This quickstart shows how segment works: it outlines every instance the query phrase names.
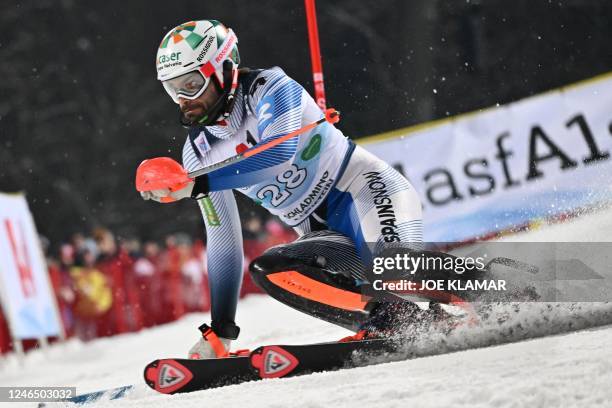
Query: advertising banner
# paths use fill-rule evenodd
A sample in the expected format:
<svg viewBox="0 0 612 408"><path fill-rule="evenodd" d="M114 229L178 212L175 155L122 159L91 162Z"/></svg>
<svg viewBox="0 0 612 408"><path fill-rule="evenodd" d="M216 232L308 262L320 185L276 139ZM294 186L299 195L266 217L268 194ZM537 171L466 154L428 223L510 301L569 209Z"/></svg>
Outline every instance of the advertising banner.
<svg viewBox="0 0 612 408"><path fill-rule="evenodd" d="M558 216L609 202L612 197L612 76L608 74L598 78L505 105L418 127L395 132L387 138L383 135L364 140L362 146L385 160L403 173L420 193L424 214L424 240L444 242L467 240L522 225L534 220Z"/></svg>
<svg viewBox="0 0 612 408"><path fill-rule="evenodd" d="M20 339L37 338L60 335L62 330L58 317L55 300L50 286L46 264L40 248L39 240L32 217L29 211L25 197L21 194L0 194L0 296L4 312L8 319L10 328L13 338Z"/></svg>

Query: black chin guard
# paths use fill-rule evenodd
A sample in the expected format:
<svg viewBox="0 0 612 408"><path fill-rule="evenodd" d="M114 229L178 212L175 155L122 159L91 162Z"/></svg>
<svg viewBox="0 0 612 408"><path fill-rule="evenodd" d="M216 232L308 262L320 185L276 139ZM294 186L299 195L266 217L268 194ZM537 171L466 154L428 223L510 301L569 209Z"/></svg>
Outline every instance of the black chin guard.
<svg viewBox="0 0 612 408"><path fill-rule="evenodd" d="M232 93L230 96L232 84L232 70L233 66L230 60L226 60L223 65L223 75L224 83L222 89L215 76L212 81L221 95L215 103L202 117L197 119L194 121L190 121L179 108L179 119L180 123L183 127L188 128L199 126L210 126L217 122L217 121L221 115L229 116L233 108L235 98Z"/></svg>

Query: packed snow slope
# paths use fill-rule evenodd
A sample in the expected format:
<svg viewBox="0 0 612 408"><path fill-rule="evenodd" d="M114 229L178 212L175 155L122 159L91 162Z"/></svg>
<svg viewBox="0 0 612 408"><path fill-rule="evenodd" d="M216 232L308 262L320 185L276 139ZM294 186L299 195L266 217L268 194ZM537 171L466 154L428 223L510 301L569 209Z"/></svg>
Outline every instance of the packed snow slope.
<svg viewBox="0 0 612 408"><path fill-rule="evenodd" d="M612 305L597 303L555 308L544 321L540 319L541 314L534 305L523 308L529 319L509 321L504 335L509 340L522 340L526 332L537 332L552 326L583 330L513 343L430 356L440 349L456 350L474 346L485 346L499 342L495 332L485 328L472 332L460 332L449 338L432 337L419 345L422 358L349 370L314 374L297 378L268 380L173 396L157 394L142 384L142 368L151 360L162 357L183 357L198 335L197 326L210 318L204 314L189 315L175 323L135 333L84 343L75 340L29 353L22 363L13 355L0 361L0 386L76 386L79 393L130 384L140 384L126 399L100 402L95 406L164 408L169 407L350 407L361 406L370 408L383 407L609 407L612 400L612 326L600 326L612 322ZM240 303L237 321L243 329L235 348L250 348L269 343L298 343L327 341L347 335L347 331L297 312L265 296L250 296ZM604 210L506 239L525 241L610 241L609 234L612 229L612 210ZM578 317L569 321L565 318L573 313ZM583 329L594 324L602 327Z"/></svg>

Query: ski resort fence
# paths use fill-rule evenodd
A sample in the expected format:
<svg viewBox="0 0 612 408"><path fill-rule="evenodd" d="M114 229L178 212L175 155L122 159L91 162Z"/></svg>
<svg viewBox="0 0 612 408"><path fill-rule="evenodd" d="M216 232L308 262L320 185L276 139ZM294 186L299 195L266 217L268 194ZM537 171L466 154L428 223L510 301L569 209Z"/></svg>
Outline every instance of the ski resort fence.
<svg viewBox="0 0 612 408"><path fill-rule="evenodd" d="M58 306L62 324L67 337L76 337L85 340L131 332L177 320L187 313L210 311L210 304L206 265L206 248L201 240L192 241L183 234L168 235L163 246L151 241L137 243L132 240L117 240L108 229L96 229L91 236L75 234L70 241L59 246L57 253L47 254L48 275ZM250 261L263 252L268 246L294 239L293 231L272 226L275 234L264 233L244 240L245 270L240 296L262 292L252 281L246 269ZM5 353L14 349L4 311L0 310L0 352ZM37 339L23 341L26 350L37 346Z"/></svg>

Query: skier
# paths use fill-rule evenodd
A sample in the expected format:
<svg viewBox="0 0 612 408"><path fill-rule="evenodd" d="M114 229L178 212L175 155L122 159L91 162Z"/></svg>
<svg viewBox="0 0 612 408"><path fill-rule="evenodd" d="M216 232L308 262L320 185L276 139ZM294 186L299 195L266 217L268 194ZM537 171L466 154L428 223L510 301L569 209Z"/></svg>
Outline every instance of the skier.
<svg viewBox="0 0 612 408"><path fill-rule="evenodd" d="M295 242L271 248L249 266L253 279L272 297L306 313L356 331L349 339L378 335L393 326L396 306L363 301L359 286L366 281L365 267L386 243L420 243L422 239L421 203L415 190L405 178L386 163L355 144L330 123L324 122L309 132L290 139L264 152L197 178L180 189L170 183L164 188L142 192L143 198L166 202L192 197L198 202L206 225L212 323L200 326L202 336L189 353L190 358L227 357L231 341L238 337L239 328L234 322L243 269L243 251L240 219L232 189L245 194L294 229L300 236ZM190 172L224 160L261 143L287 134L323 117L323 113L309 94L280 68L258 69L239 68L240 60L235 33L216 20L202 20L184 23L170 30L161 42L157 55L157 75L169 95L178 106L181 124L189 129L183 152L183 167ZM206 196L210 198L214 210L208 205Z"/></svg>

